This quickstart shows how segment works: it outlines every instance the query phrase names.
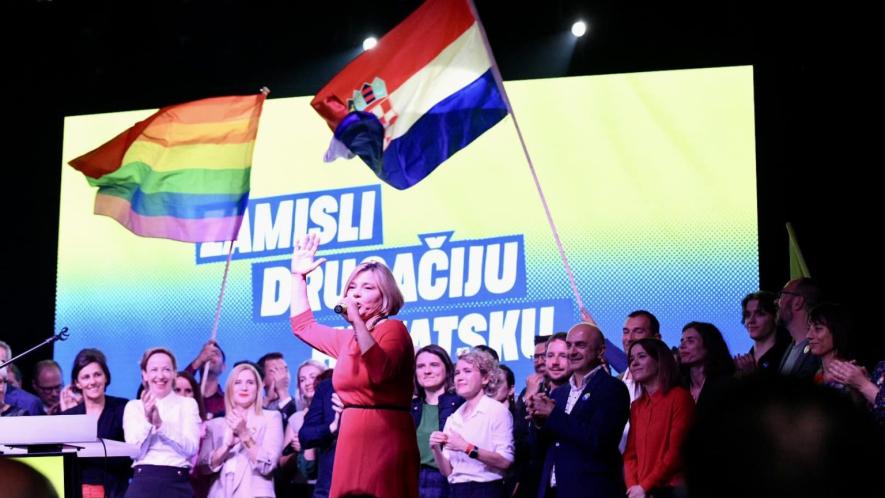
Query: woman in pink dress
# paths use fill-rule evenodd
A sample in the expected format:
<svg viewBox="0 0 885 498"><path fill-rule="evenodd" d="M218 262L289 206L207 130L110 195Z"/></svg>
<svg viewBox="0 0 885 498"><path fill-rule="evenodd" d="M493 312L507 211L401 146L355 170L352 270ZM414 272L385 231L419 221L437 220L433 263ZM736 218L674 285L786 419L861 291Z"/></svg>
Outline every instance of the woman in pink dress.
<svg viewBox="0 0 885 498"><path fill-rule="evenodd" d="M416 498L419 457L414 424L409 409L413 392L414 364L414 350L412 341L404 324L388 317L397 313L403 304L403 298L389 269L382 264L373 262L360 264L349 277L341 301L350 329L336 329L316 323L308 302L306 276L324 262L325 258L314 259L320 242L315 234L310 234L295 244L292 260L292 287L291 324L295 335L313 347L337 360L333 376L333 385L344 404L340 427L330 494L332 498L350 495L367 495L379 498Z"/></svg>

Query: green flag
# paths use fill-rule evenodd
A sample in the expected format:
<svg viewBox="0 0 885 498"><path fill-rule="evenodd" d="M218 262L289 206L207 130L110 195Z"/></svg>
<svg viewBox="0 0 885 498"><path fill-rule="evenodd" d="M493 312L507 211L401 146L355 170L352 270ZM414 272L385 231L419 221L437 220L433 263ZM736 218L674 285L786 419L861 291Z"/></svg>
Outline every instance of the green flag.
<svg viewBox="0 0 885 498"><path fill-rule="evenodd" d="M811 277L811 275L805 261L799 246L796 235L791 223L787 222L786 227L788 234L789 244L790 281L801 277Z"/></svg>

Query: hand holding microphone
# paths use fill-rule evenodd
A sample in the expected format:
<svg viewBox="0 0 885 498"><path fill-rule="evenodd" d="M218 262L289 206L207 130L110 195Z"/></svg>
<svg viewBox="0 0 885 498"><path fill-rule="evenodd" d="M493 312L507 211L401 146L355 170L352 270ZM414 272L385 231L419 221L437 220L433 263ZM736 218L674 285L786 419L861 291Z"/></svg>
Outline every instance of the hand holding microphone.
<svg viewBox="0 0 885 498"><path fill-rule="evenodd" d="M344 317L349 322L354 324L357 320L362 321L362 320L359 314L359 308L355 301L350 296L346 296L332 309L338 314Z"/></svg>

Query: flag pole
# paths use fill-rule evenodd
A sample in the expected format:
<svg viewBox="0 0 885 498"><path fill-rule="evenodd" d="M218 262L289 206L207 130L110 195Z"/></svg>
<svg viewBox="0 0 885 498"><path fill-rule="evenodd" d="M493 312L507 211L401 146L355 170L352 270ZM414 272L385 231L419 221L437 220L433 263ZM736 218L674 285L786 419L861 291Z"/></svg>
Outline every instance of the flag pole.
<svg viewBox="0 0 885 498"><path fill-rule="evenodd" d="M220 315L225 293L230 264L231 264L234 241L230 241L230 246L225 265L221 287L215 312L211 335L210 342L217 342L217 332L220 319ZM208 375L209 365L209 361L205 361L201 377L200 392L205 397L206 381Z"/></svg>
<svg viewBox="0 0 885 498"><path fill-rule="evenodd" d="M232 258L232 253L236 237L230 241L230 245L227 257L220 291L214 316L213 326L211 332L210 342L217 342L217 333L222 305L224 298L229 270ZM201 395L205 396L206 383L206 379L208 375L209 363L208 361L204 364L200 384ZM262 86L259 91L266 98L270 95L270 89L266 86Z"/></svg>
<svg viewBox="0 0 885 498"><path fill-rule="evenodd" d="M589 311L585 306L577 286L573 271L568 260L550 209L541 185L509 98L504 88L502 76L490 46L485 30L475 6L473 0L467 0L480 31L486 51L491 61L491 68L497 84L513 123L536 188L538 193L557 248L569 281L570 286L576 300L582 319L595 326L597 325Z"/></svg>

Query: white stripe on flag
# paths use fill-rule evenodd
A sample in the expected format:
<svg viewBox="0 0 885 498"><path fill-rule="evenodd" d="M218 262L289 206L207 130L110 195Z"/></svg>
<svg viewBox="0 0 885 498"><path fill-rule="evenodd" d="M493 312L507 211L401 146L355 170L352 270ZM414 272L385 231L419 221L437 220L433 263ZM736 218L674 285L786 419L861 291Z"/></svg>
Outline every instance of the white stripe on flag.
<svg viewBox="0 0 885 498"><path fill-rule="evenodd" d="M385 149L390 141L404 135L415 122L441 101L465 87L477 79L491 67L491 62L486 52L479 26L475 23L427 65L402 84L388 96L393 111L398 115L396 121L386 129L385 135L388 139L384 145Z"/></svg>

